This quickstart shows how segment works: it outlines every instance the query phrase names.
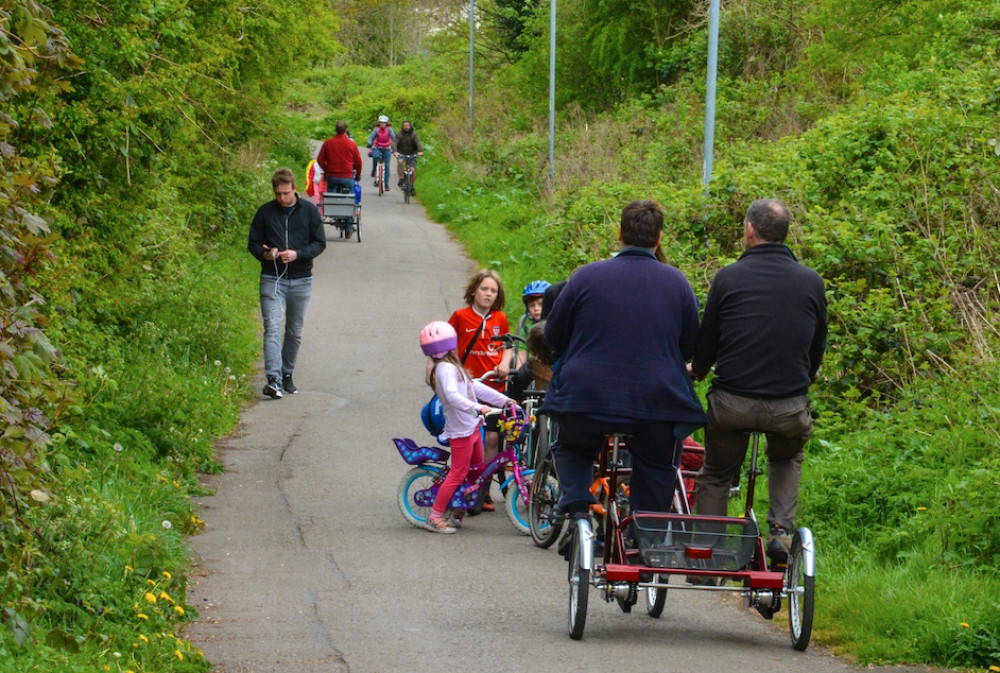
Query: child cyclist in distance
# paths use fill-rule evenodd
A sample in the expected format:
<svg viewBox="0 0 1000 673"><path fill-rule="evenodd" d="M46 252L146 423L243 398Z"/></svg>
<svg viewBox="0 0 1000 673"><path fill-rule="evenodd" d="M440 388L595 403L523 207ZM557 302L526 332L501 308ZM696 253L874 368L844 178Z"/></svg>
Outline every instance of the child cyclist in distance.
<svg viewBox="0 0 1000 673"><path fill-rule="evenodd" d="M455 490L466 480L471 464L484 462L484 448L480 429L483 424L483 416L494 410L479 401L501 407L514 401L492 388L472 379L462 364L457 353L458 339L455 329L448 323L436 321L425 326L420 335L421 349L431 360L430 383L441 402L445 420L444 435L448 438L451 451L451 469L440 487L426 523L427 530L439 533L454 533L461 524L465 511L455 511L450 522L443 517Z"/></svg>
<svg viewBox="0 0 1000 673"><path fill-rule="evenodd" d="M476 274L468 284L464 296L467 306L454 312L448 321L457 333L459 359L473 378L480 378L493 371L498 380L488 381L487 385L501 392L505 389L505 380L510 371L510 364L504 353L501 342L491 341L492 337L509 333L508 319L502 310L505 304L505 294L501 279L495 271L483 270ZM484 460L488 462L499 452L499 440L498 417L494 416L486 428L484 443ZM485 494L483 510L492 512L495 508L489 494Z"/></svg>

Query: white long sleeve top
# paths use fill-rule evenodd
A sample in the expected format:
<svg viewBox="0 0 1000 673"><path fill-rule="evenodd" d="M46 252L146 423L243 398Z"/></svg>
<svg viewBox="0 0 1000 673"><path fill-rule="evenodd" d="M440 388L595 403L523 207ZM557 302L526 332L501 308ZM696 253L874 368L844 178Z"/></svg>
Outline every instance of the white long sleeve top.
<svg viewBox="0 0 1000 673"><path fill-rule="evenodd" d="M481 402L495 407L500 407L513 401L501 393L480 382L464 377L456 365L446 362L438 362L435 366L435 391L441 402L445 418L445 429L443 434L450 439L465 437L474 433L484 422L479 413Z"/></svg>

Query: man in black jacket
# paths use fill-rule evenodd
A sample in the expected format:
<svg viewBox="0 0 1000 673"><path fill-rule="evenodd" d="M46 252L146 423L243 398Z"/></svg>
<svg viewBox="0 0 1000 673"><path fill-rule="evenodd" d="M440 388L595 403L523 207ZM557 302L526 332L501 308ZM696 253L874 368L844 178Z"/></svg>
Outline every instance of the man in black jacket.
<svg viewBox="0 0 1000 673"><path fill-rule="evenodd" d="M296 192L294 175L289 168L279 168L271 178L275 198L259 208L249 229L248 249L261 263L260 298L264 332L264 353L267 382L262 393L277 400L285 393L294 394L296 390L292 377L301 340L305 313L311 296L313 259L325 250L326 240L322 219L316 206L308 200L299 199ZM283 340L281 330L283 317L285 326Z"/></svg>
<svg viewBox="0 0 1000 673"><path fill-rule="evenodd" d="M416 195L415 189L417 156L423 156L422 145L418 136L411 123L408 119L404 119L400 133L396 133L393 143L393 151L397 159L399 180L398 187L403 188L405 166L412 167L411 182L411 195ZM407 158L404 166L404 154Z"/></svg>
<svg viewBox="0 0 1000 673"><path fill-rule="evenodd" d="M825 350L828 320L824 281L816 272L799 263L784 241L789 227L789 213L781 201L760 198L749 207L744 222L744 254L734 263L718 271L711 285L698 337L695 355L688 369L695 378L703 378L716 365L708 400L705 462L697 477L696 510L701 515L726 515L730 483L739 472L748 447L748 430L766 431L770 501L767 552L774 563L786 562L797 504L804 445L812 434L813 422L807 390L818 371Z"/></svg>

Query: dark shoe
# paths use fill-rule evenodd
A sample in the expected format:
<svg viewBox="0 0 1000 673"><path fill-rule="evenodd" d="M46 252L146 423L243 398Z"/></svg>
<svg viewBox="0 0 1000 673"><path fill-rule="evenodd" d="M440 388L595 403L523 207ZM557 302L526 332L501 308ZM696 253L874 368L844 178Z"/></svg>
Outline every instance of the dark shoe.
<svg viewBox="0 0 1000 673"><path fill-rule="evenodd" d="M297 387L293 384L292 374L285 374L282 379L282 388L284 392L290 394L295 394L297 391Z"/></svg>
<svg viewBox="0 0 1000 673"><path fill-rule="evenodd" d="M378 187L378 181L376 180L373 181L373 186L376 187ZM373 176L374 178L374 175Z"/></svg>
<svg viewBox="0 0 1000 673"><path fill-rule="evenodd" d="M412 196L416 196L416 194L415 187L411 187L410 190L411 197Z"/></svg>
<svg viewBox="0 0 1000 673"><path fill-rule="evenodd" d="M354 229L346 229L345 232L344 237L347 239L352 239L354 234Z"/></svg>
<svg viewBox="0 0 1000 673"><path fill-rule="evenodd" d="M401 188L403 187L403 180L401 177L397 182L397 186Z"/></svg>
<svg viewBox="0 0 1000 673"><path fill-rule="evenodd" d="M486 495L482 503L482 510L488 512L495 511L495 506L490 495Z"/></svg>
<svg viewBox="0 0 1000 673"><path fill-rule="evenodd" d="M268 377L268 380L262 391L264 395L268 396L274 399L279 399L283 397L281 385L277 377Z"/></svg>
<svg viewBox="0 0 1000 673"><path fill-rule="evenodd" d="M771 527L768 533L766 549L768 557L772 564L782 565L787 564L788 555L791 544L791 539L789 531L782 526L776 524Z"/></svg>
<svg viewBox="0 0 1000 673"><path fill-rule="evenodd" d="M390 190L389 186L385 184L383 192L389 192Z"/></svg>

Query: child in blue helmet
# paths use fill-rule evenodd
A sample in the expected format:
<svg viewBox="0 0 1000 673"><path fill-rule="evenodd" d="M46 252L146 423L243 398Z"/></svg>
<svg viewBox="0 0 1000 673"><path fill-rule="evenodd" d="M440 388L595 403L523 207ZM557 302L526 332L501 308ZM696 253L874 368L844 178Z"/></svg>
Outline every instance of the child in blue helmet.
<svg viewBox="0 0 1000 673"><path fill-rule="evenodd" d="M544 280L534 280L525 287L522 294L522 301L525 306L525 313L520 319L516 328L515 334L526 340L532 327L538 323L541 317L543 299L546 291L551 284ZM533 379L533 373L528 361L530 351L519 343L515 342L512 355L512 364L511 369L513 376L507 391L515 400L522 400L524 391L531 383Z"/></svg>

